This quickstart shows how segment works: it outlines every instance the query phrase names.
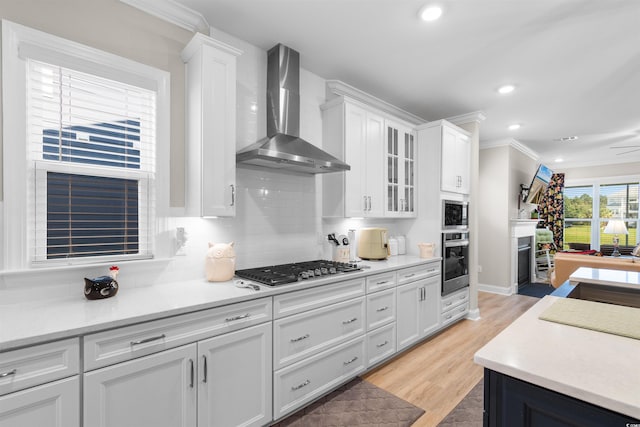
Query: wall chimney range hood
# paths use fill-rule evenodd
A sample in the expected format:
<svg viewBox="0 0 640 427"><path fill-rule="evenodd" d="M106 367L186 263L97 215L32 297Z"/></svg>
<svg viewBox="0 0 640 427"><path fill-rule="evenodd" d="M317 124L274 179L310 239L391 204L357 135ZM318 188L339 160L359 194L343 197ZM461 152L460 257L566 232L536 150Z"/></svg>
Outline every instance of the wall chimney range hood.
<svg viewBox="0 0 640 427"><path fill-rule="evenodd" d="M299 137L300 121L299 68L299 53L279 43L268 51L267 78L267 137L235 153L237 164L247 164L313 174L335 172L350 170L350 166L308 142Z"/></svg>

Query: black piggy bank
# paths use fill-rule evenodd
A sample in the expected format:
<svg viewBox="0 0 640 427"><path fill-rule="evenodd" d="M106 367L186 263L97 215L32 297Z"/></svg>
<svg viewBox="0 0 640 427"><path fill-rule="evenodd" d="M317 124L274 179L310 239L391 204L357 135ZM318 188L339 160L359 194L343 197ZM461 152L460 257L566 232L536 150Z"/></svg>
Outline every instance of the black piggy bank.
<svg viewBox="0 0 640 427"><path fill-rule="evenodd" d="M91 279L84 278L85 283L84 294L87 299L92 300L108 298L116 295L118 288L118 284L116 280L109 276L102 276Z"/></svg>

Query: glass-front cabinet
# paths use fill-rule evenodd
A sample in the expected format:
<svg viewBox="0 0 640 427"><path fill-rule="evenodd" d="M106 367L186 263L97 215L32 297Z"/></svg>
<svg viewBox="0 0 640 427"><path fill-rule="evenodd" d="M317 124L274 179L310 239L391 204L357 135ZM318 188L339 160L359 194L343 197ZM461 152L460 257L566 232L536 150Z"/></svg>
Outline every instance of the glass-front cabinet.
<svg viewBox="0 0 640 427"><path fill-rule="evenodd" d="M416 151L415 136L411 127L396 122L386 121L386 160L385 181L386 185L385 216L390 217L416 217L415 197L416 191L415 185L416 181L415 174Z"/></svg>

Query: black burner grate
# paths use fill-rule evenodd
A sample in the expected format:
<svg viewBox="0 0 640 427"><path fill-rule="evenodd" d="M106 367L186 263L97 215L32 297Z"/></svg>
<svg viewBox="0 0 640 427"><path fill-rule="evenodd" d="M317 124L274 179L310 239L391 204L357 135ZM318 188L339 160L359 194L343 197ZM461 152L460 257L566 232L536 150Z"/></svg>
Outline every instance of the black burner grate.
<svg viewBox="0 0 640 427"><path fill-rule="evenodd" d="M249 269L236 270L235 274L239 277L255 281L270 286L276 286L312 278L341 273L357 271L361 268L352 263L343 263L325 260L312 261L279 265Z"/></svg>

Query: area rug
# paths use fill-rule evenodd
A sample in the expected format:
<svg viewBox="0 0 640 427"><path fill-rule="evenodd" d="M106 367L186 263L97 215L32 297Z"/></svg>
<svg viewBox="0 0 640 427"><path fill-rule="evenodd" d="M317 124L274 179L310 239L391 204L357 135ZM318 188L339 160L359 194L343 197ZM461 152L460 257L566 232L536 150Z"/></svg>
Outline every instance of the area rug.
<svg viewBox="0 0 640 427"><path fill-rule="evenodd" d="M463 399L438 425L438 427L483 427L483 404L484 386L482 378Z"/></svg>
<svg viewBox="0 0 640 427"><path fill-rule="evenodd" d="M350 427L359 426L400 427L411 426L425 411L391 394L360 378L357 378L305 408L295 413L274 425L280 427Z"/></svg>
<svg viewBox="0 0 640 427"><path fill-rule="evenodd" d="M542 283L528 283L518 287L518 294L541 298L549 294L555 290L552 286Z"/></svg>

